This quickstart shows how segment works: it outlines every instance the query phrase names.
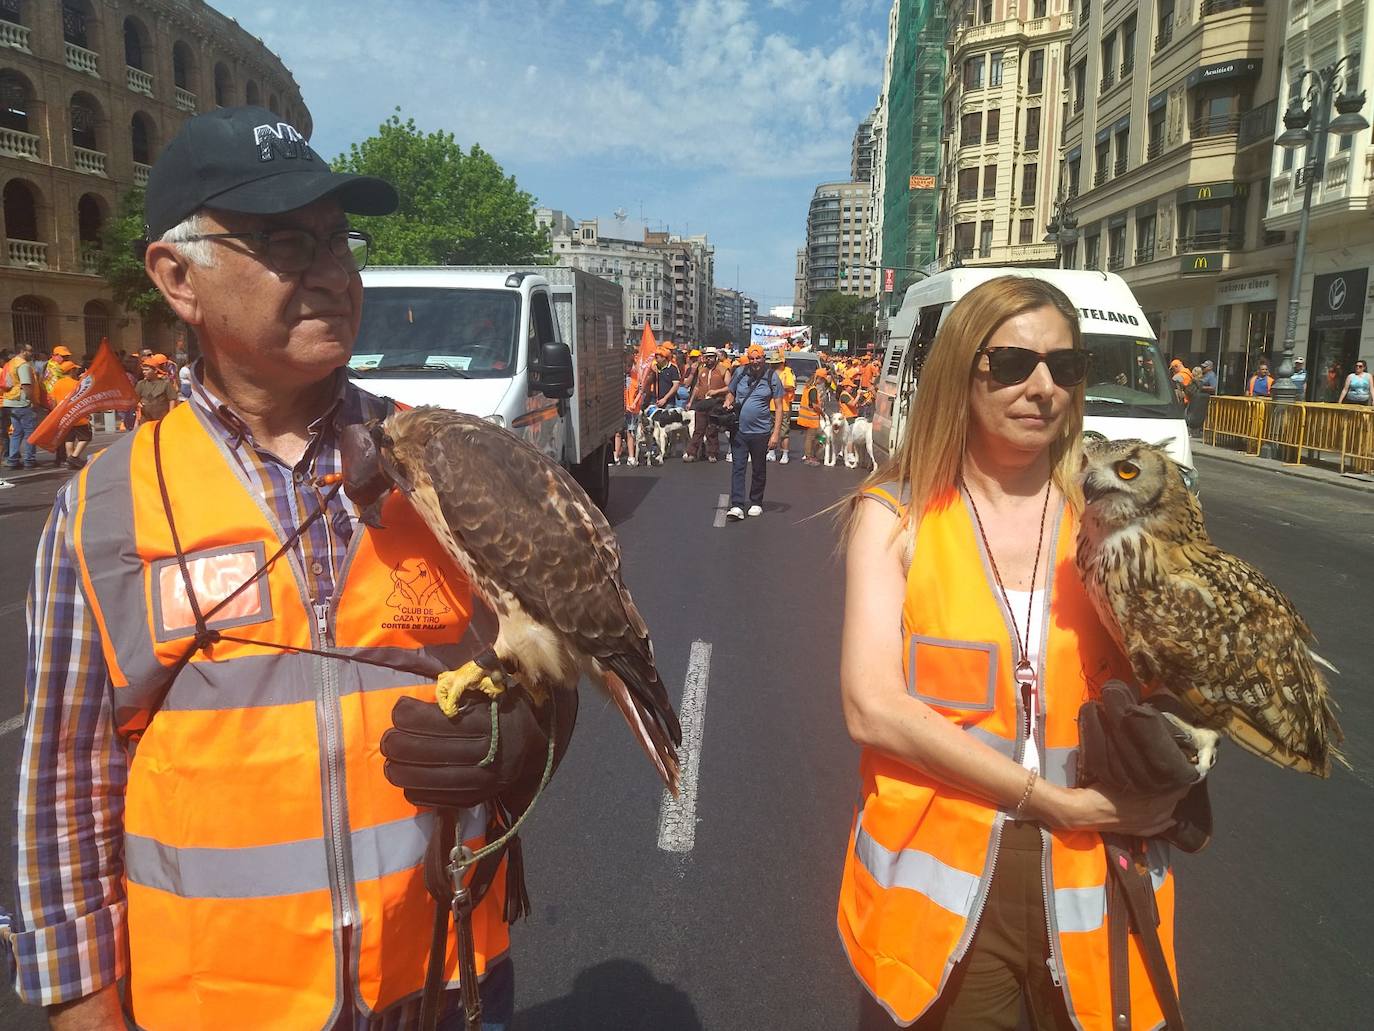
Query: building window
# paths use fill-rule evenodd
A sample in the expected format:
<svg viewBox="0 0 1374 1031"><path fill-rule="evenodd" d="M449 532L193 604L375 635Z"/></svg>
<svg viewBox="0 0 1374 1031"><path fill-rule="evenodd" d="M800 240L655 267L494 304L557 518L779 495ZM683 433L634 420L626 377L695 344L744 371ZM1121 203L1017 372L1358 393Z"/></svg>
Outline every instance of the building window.
<svg viewBox="0 0 1374 1031"><path fill-rule="evenodd" d="M989 60L989 85L994 87L1002 85L1003 77L1003 52L999 51L991 54Z"/></svg>
<svg viewBox="0 0 1374 1031"><path fill-rule="evenodd" d="M1028 72L1027 86L1029 93L1033 95L1040 94L1043 90L1044 64L1045 51L1041 49L1030 51L1027 62Z"/></svg>
<svg viewBox="0 0 1374 1031"><path fill-rule="evenodd" d="M1114 174L1121 175L1127 170L1129 154L1129 127L1116 134L1116 160Z"/></svg>
<svg viewBox="0 0 1374 1031"><path fill-rule="evenodd" d="M1000 109L993 109L987 112L986 142L991 143L998 142L1000 127Z"/></svg>
<svg viewBox="0 0 1374 1031"><path fill-rule="evenodd" d="M1115 32L1107 35L1103 40L1101 46L1101 70L1102 74L1101 85L1104 91L1115 84Z"/></svg>
<svg viewBox="0 0 1374 1031"><path fill-rule="evenodd" d="M1036 107L1026 109L1025 145L1026 149L1038 149L1040 144L1041 109Z"/></svg>
<svg viewBox="0 0 1374 1031"><path fill-rule="evenodd" d="M1097 234L1084 238L1085 254L1084 269L1094 270L1099 268L1099 256L1100 238Z"/></svg>
<svg viewBox="0 0 1374 1031"><path fill-rule="evenodd" d="M980 0L980 12L981 22L985 24L990 23L993 19L993 5L992 0Z"/></svg>
<svg viewBox="0 0 1374 1031"><path fill-rule="evenodd" d="M1158 33L1155 47L1156 53L1168 46L1172 39L1175 13L1175 0L1159 0L1158 9Z"/></svg>
<svg viewBox="0 0 1374 1031"><path fill-rule="evenodd" d="M1037 184L1038 166L1034 164L1028 164L1023 167L1023 175L1021 193L1021 205L1034 205Z"/></svg>
<svg viewBox="0 0 1374 1031"><path fill-rule="evenodd" d="M1121 75L1123 79L1132 74L1134 65L1137 28L1137 16L1133 14L1124 22L1121 30L1122 38L1122 52Z"/></svg>
<svg viewBox="0 0 1374 1031"><path fill-rule="evenodd" d="M1109 270L1115 271L1124 267L1125 259L1125 242L1126 230L1124 225L1109 229L1109 243L1108 266Z"/></svg>
<svg viewBox="0 0 1374 1031"><path fill-rule="evenodd" d="M957 178L957 199L961 201L977 199L978 190L978 167L971 167L959 170Z"/></svg>
<svg viewBox="0 0 1374 1031"><path fill-rule="evenodd" d="M1063 268L1072 269L1076 267L1077 255L1077 242L1066 245L1063 249Z"/></svg>
<svg viewBox="0 0 1374 1031"><path fill-rule="evenodd" d="M1073 99L1074 113L1082 112L1085 104L1086 90L1086 58L1074 66L1073 76L1074 80Z"/></svg>
<svg viewBox="0 0 1374 1031"><path fill-rule="evenodd" d="M1148 142L1146 156L1147 160L1153 159L1161 155L1164 147L1165 125L1165 108L1161 106L1158 110L1150 112L1148 119Z"/></svg>
<svg viewBox="0 0 1374 1031"><path fill-rule="evenodd" d="M87 49L90 43L88 22L89 14L85 4L77 0L64 0L62 7L63 38L65 42Z"/></svg>
<svg viewBox="0 0 1374 1031"><path fill-rule="evenodd" d="M1110 141L1103 141L1095 147L1095 168L1093 182L1094 186L1100 186L1107 182L1110 175Z"/></svg>
<svg viewBox="0 0 1374 1031"><path fill-rule="evenodd" d="M984 71L985 59L982 55L965 60L963 68L963 85L965 89L981 89L984 84Z"/></svg>
<svg viewBox="0 0 1374 1031"><path fill-rule="evenodd" d="M12 71L0 72L0 127L23 133L29 133L31 100L27 81L17 73Z"/></svg>
<svg viewBox="0 0 1374 1031"><path fill-rule="evenodd" d="M1079 195L1081 184L1081 159L1075 158L1067 163L1068 169L1068 177L1067 190L1069 198L1073 198Z"/></svg>
<svg viewBox="0 0 1374 1031"><path fill-rule="evenodd" d="M972 253L974 241L975 222L957 222L954 227L954 251L956 255L966 255Z"/></svg>
<svg viewBox="0 0 1374 1031"><path fill-rule="evenodd" d="M982 112L973 112L962 116L960 127L960 139L962 147L980 144L982 140Z"/></svg>
<svg viewBox="0 0 1374 1031"><path fill-rule="evenodd" d="M983 169L983 179L982 194L984 198L991 198L995 197L997 181L997 164L986 164Z"/></svg>
<svg viewBox="0 0 1374 1031"><path fill-rule="evenodd" d="M1036 19L1047 17L1047 0L1033 0L1032 11L1032 17Z"/></svg>
<svg viewBox="0 0 1374 1031"><path fill-rule="evenodd" d="M72 99L70 107L71 135L73 146L92 151L99 151L97 130L100 120L99 110L92 99L85 94L77 94Z"/></svg>
<svg viewBox="0 0 1374 1031"><path fill-rule="evenodd" d="M994 222L991 220L985 220L980 223L979 236L979 257L984 258L990 257L992 248L994 228Z"/></svg>
<svg viewBox="0 0 1374 1031"><path fill-rule="evenodd" d="M1147 216L1137 216L1136 225L1136 240L1137 244L1134 263L1139 264L1153 260L1156 243L1156 216L1152 214Z"/></svg>
<svg viewBox="0 0 1374 1031"><path fill-rule="evenodd" d="M1029 244L1033 242L1034 224L1034 220L1029 218L1024 218L1019 220L1019 226L1018 239L1020 244Z"/></svg>

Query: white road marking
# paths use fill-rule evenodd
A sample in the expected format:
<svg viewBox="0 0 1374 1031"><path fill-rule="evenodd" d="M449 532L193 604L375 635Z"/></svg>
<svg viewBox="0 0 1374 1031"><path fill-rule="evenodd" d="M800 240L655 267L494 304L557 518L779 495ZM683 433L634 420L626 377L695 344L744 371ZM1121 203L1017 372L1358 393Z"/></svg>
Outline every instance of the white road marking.
<svg viewBox="0 0 1374 1031"><path fill-rule="evenodd" d="M9 718L0 724L0 738L22 727L24 720L23 714Z"/></svg>
<svg viewBox="0 0 1374 1031"><path fill-rule="evenodd" d="M720 494L718 497L718 502L713 523L714 528L720 528L725 526L726 522L726 511L728 507L729 498L729 494Z"/></svg>
<svg viewBox="0 0 1374 1031"><path fill-rule="evenodd" d="M19 601L0 606L0 619L16 613L25 611L26 601Z"/></svg>
<svg viewBox="0 0 1374 1031"><path fill-rule="evenodd" d="M675 798L665 788L661 805L658 839L658 847L667 852L688 853L693 849L695 836L697 787L704 726L704 716L712 645L698 639L692 643L679 715L682 728L682 744L679 752L680 760L679 796Z"/></svg>

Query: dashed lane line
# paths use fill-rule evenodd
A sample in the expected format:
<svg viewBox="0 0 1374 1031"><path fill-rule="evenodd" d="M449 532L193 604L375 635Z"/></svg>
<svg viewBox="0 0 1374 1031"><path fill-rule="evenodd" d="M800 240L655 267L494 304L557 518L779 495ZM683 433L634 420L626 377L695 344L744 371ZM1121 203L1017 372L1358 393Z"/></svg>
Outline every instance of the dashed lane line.
<svg viewBox="0 0 1374 1031"><path fill-rule="evenodd" d="M704 718L712 645L697 639L691 647L679 715L682 729L682 744L680 750L680 771L679 794L676 799L665 788L661 805L657 846L662 850L675 853L690 853L694 847L698 777L704 727Z"/></svg>
<svg viewBox="0 0 1374 1031"><path fill-rule="evenodd" d="M10 718L0 723L0 737L5 736L22 727L24 718L22 714Z"/></svg>
<svg viewBox="0 0 1374 1031"><path fill-rule="evenodd" d="M724 527L726 523L726 513L728 506L729 494L720 494L718 497L718 503L715 512L713 527L718 528Z"/></svg>

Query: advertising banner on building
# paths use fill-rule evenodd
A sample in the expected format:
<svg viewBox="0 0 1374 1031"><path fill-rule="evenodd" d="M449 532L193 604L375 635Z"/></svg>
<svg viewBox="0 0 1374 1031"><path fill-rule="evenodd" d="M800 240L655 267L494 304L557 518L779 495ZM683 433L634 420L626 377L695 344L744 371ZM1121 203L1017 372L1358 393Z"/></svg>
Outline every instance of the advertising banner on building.
<svg viewBox="0 0 1374 1031"><path fill-rule="evenodd" d="M810 347L812 326L784 326L760 324L751 324L750 337L750 344L758 344L766 348L784 345L796 347Z"/></svg>

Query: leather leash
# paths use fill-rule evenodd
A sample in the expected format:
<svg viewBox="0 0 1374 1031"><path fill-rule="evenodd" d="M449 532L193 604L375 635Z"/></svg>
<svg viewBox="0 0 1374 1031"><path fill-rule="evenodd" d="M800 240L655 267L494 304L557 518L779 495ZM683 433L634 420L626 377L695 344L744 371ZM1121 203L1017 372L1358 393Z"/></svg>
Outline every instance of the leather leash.
<svg viewBox="0 0 1374 1031"><path fill-rule="evenodd" d="M1135 935L1150 982L1169 1031L1186 1031L1180 1003L1158 932L1159 918L1148 873L1137 865L1139 839L1105 833L1103 837L1109 874L1107 885L1107 910L1113 1027L1125 1031L1130 1029L1129 935Z"/></svg>

